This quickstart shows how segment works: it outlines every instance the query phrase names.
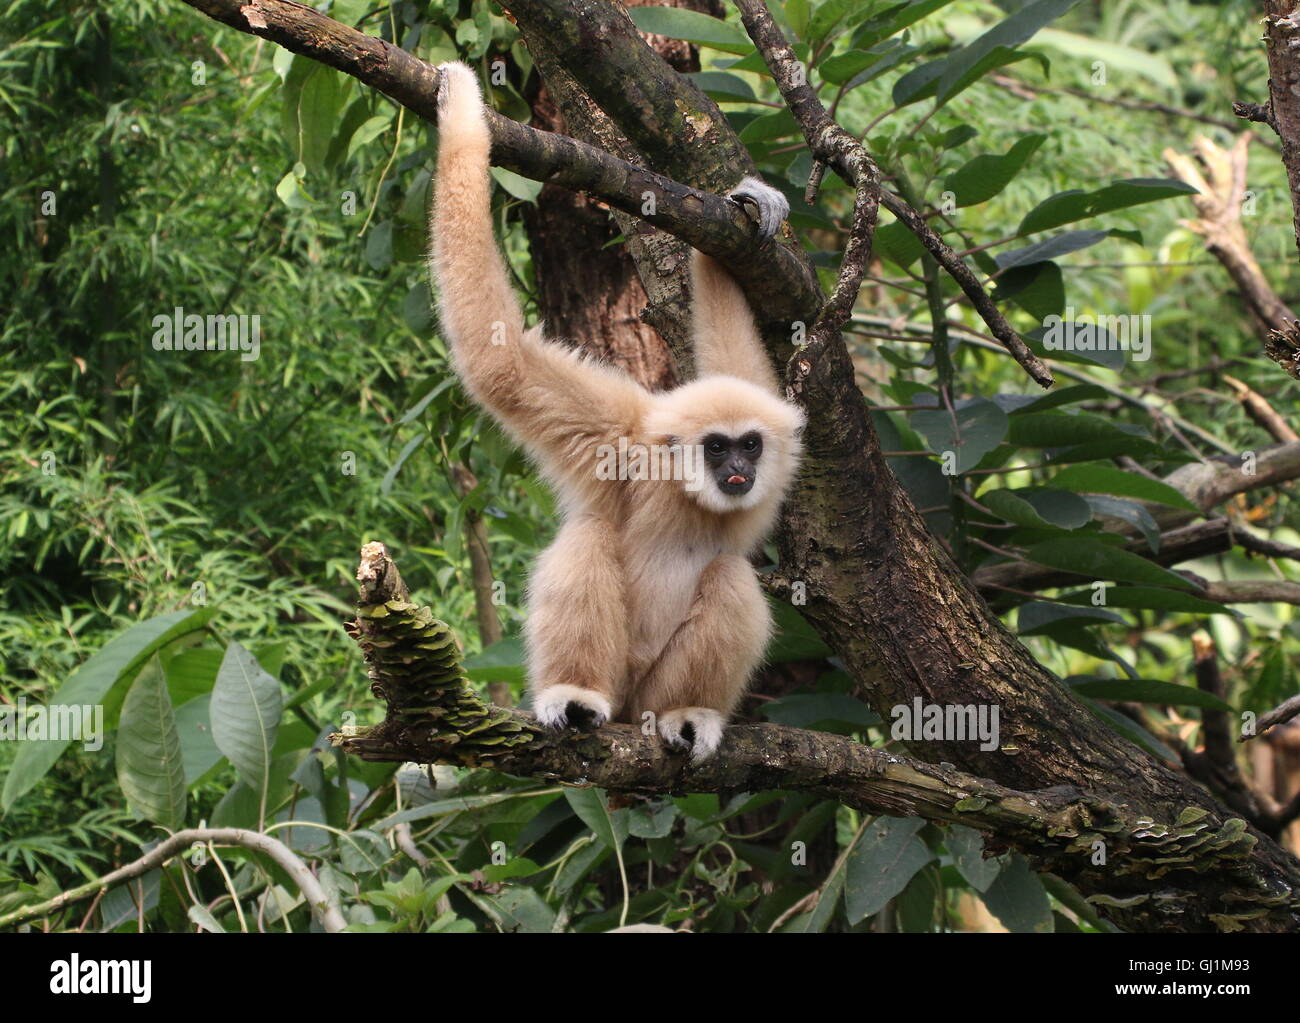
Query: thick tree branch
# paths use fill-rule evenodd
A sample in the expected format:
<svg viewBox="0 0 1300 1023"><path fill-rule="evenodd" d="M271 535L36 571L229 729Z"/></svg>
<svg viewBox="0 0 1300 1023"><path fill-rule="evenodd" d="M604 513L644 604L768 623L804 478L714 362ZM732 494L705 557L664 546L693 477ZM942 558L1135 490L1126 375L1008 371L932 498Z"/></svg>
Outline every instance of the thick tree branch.
<svg viewBox="0 0 1300 1023"><path fill-rule="evenodd" d="M796 255L781 245L755 247L752 222L737 205L723 196L692 188L571 138L535 130L489 110L493 163L539 181L587 192L682 239L726 264L743 286L769 288L768 314L787 323L808 318L822 303L815 275ZM266 38L295 53L310 57L368 84L430 123L436 123L437 71L432 66L384 40L361 33L293 0L184 0L208 16L242 32ZM653 212L647 212L646 195L654 196Z"/></svg>
<svg viewBox="0 0 1300 1023"><path fill-rule="evenodd" d="M920 762L834 735L772 725L731 727L717 755L700 765L630 725L612 725L591 731L548 732L528 714L502 711L480 701L460 672L456 643L447 626L408 600L406 588L381 543L366 544L358 571L362 596L351 632L361 645L375 693L389 704L384 722L331 737L335 745L366 760L452 763L642 795L788 790L814 792L869 813L908 816L973 827L1023 852L1039 867L1070 881L1119 924L1144 929L1236 929L1266 921L1265 929L1288 929L1300 923L1300 897L1289 886L1266 884L1233 866L1249 856L1256 841L1240 818L1220 816L1190 804L1168 820L1154 819L1133 804L1059 785L1027 793L941 765ZM1210 897L1192 891L1203 871L1226 872L1236 879ZM1095 865L1099 848L1106 851L1105 865Z"/></svg>

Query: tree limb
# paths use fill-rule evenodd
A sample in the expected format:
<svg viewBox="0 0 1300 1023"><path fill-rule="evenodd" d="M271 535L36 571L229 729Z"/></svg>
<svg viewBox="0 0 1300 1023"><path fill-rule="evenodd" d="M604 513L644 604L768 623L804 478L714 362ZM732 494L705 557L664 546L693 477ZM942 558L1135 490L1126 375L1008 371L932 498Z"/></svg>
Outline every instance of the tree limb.
<svg viewBox="0 0 1300 1023"><path fill-rule="evenodd" d="M535 130L489 110L493 163L534 179L591 193L620 210L648 221L723 262L744 286L769 288L768 315L785 323L809 319L822 302L815 274L784 245L754 246L753 225L740 207L723 196L695 189L569 137ZM386 41L358 31L292 0L183 0L202 13L241 32L264 38L336 69L371 86L430 123L436 123L437 69ZM647 212L646 195L654 196L653 212Z"/></svg>
<svg viewBox="0 0 1300 1023"><path fill-rule="evenodd" d="M186 851L196 843L209 843L225 846L241 846L267 855L293 879L310 907L313 915L327 932L340 932L346 929L347 923L336 903L332 901L319 881L303 861L282 842L265 834L238 828L195 828L176 832L140 858L114 871L38 904L25 906L0 917L0 928L49 915L129 879L140 877Z"/></svg>
<svg viewBox="0 0 1300 1023"><path fill-rule="evenodd" d="M1022 792L946 765L924 763L831 734L773 725L734 726L726 730L719 753L700 765L629 724L556 732L542 728L531 715L494 708L480 700L460 670L457 647L449 628L407 598L405 585L381 543L365 545L358 571L362 595L350 633L361 646L374 692L389 704L383 723L330 736L333 744L365 760L456 764L646 796L706 792L725 794L779 789L817 793L868 813L909 816L972 827L1022 851L1039 867L1072 882L1113 920L1146 929L1184 930L1195 919L1200 929L1232 930L1268 921L1267 930L1300 926L1300 897L1290 885L1265 884L1232 866L1249 855L1256 842L1243 820L1188 805L1168 819L1153 819L1131 803L1063 785ZM1204 871L1228 871L1237 881L1209 895L1195 890ZM1104 864L1097 864L1097 850L1105 849Z"/></svg>

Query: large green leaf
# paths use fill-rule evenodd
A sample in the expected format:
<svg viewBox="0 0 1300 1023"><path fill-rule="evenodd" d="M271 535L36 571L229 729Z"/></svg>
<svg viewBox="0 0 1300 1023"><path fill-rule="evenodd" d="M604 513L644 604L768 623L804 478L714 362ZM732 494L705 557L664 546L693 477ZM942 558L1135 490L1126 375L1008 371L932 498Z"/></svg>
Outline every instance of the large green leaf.
<svg viewBox="0 0 1300 1023"><path fill-rule="evenodd" d="M941 455L950 452L955 454L956 475L975 467L982 458L1002 442L1008 427L1008 416L994 403L984 399L976 399L950 412L946 409L921 410L913 413L909 420L913 428L926 438L931 450Z"/></svg>
<svg viewBox="0 0 1300 1023"><path fill-rule="evenodd" d="M1035 563L1093 579L1129 582L1187 590L1194 590L1194 585L1186 578L1128 551L1117 549L1096 540L1083 537L1072 537L1067 539L1049 540L1032 546L1026 551L1025 558Z"/></svg>
<svg viewBox="0 0 1300 1023"><path fill-rule="evenodd" d="M180 741L163 671L155 658L142 670L127 694L119 720L116 749L117 777L130 808L144 818L175 832L184 825L187 798L185 773Z"/></svg>
<svg viewBox="0 0 1300 1023"><path fill-rule="evenodd" d="M1144 178L1119 180L1093 191L1071 190L1051 196L1028 213L1015 232L1019 235L1031 234L1105 213L1171 197L1194 194L1196 188L1175 179L1157 179Z"/></svg>
<svg viewBox="0 0 1300 1023"><path fill-rule="evenodd" d="M1023 856L1012 853L1010 860L981 896L988 908L1008 930L1014 933L1051 933L1054 929L1050 900L1038 877L1030 868Z"/></svg>
<svg viewBox="0 0 1300 1023"><path fill-rule="evenodd" d="M1165 610L1199 614L1238 614L1231 609L1221 604L1195 597L1187 593L1162 588L1134 586L1107 586L1104 590L1104 604L1098 606L1126 609L1142 609ZM1064 594L1056 598L1058 602L1074 604L1093 604L1095 591L1091 588Z"/></svg>
<svg viewBox="0 0 1300 1023"><path fill-rule="evenodd" d="M564 795L577 816L586 824L603 844L612 848L620 848L628 835L629 823L628 809L620 809L612 812L608 811L606 791L595 786L587 788L565 788Z"/></svg>
<svg viewBox="0 0 1300 1023"><path fill-rule="evenodd" d="M283 699L279 683L259 665L251 653L235 641L228 646L212 692L210 709L213 739L216 745L235 767L243 781L256 792L261 793L266 785L283 707Z"/></svg>
<svg viewBox="0 0 1300 1023"><path fill-rule="evenodd" d="M1095 493L1125 496L1160 503L1198 513L1199 509L1175 488L1164 482L1110 466L1083 464L1069 467L1056 474L1050 481L1052 486L1084 493Z"/></svg>
<svg viewBox="0 0 1300 1023"><path fill-rule="evenodd" d="M1047 138L1041 134L1030 134L1021 138L1003 155L986 154L975 157L944 179L944 189L954 193L958 207L974 206L986 201L999 193L1011 182Z"/></svg>
<svg viewBox="0 0 1300 1023"><path fill-rule="evenodd" d="M1070 682L1075 692L1096 699L1178 706L1190 706L1232 713L1232 708L1220 698L1211 693L1189 686L1146 679L1122 679L1087 678Z"/></svg>
<svg viewBox="0 0 1300 1023"><path fill-rule="evenodd" d="M629 9L628 13L639 31L687 41L732 53L747 54L754 50L754 46L742 27L690 9L655 6L642 6Z"/></svg>
<svg viewBox="0 0 1300 1023"><path fill-rule="evenodd" d="M850 853L846 864L844 893L847 916L850 924L855 924L884 908L889 901L901 893L913 876L935 857L917 835L926 822L918 817L903 818L881 817L865 831Z"/></svg>
<svg viewBox="0 0 1300 1023"><path fill-rule="evenodd" d="M204 627L215 611L214 605L190 611L180 611L158 616L137 624L112 640L88 659L51 697L49 706L73 706L107 704L111 693L120 688L124 691L151 655L174 640ZM70 740L25 741L18 751L5 782L0 808L7 810L45 775L66 749ZM113 721L106 707L105 726L112 727Z"/></svg>

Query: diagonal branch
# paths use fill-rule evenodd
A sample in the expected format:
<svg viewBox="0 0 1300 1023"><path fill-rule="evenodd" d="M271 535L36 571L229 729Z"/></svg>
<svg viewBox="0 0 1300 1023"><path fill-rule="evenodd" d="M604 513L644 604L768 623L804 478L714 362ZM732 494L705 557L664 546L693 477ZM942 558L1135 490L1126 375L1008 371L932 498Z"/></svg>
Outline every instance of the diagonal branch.
<svg viewBox="0 0 1300 1023"><path fill-rule="evenodd" d="M742 284L770 288L769 315L786 323L805 318L822 303L815 275L789 250L782 245L755 246L752 223L738 205L719 195L701 191L620 159L596 147L562 135L536 130L489 110L493 163L533 179L592 194L622 211L646 220L723 262ZM184 0L188 4L213 19L245 33L268 39L295 53L312 58L369 85L430 123L436 123L437 69L385 40L367 35L292 0Z"/></svg>
<svg viewBox="0 0 1300 1023"><path fill-rule="evenodd" d="M854 187L861 188L865 179L875 180L880 203L904 223L961 288L995 337L1036 382L1047 388L1055 382L1049 370L1015 332L964 261L929 227L924 218L898 195L879 187L880 171L858 141L835 122L807 81L807 72L761 0L735 0L747 32L766 61L780 91L802 131L816 161L829 166Z"/></svg>

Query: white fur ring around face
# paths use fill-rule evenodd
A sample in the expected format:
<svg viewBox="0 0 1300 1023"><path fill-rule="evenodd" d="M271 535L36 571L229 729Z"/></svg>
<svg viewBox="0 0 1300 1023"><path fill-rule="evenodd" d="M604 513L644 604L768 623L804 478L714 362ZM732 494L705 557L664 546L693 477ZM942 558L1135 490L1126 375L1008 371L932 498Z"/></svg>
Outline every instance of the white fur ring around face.
<svg viewBox="0 0 1300 1023"><path fill-rule="evenodd" d="M590 724L583 727L597 728L604 724L611 717L611 708L608 699L594 691L567 684L560 684L547 687L534 694L533 709L540 723L551 729L560 729L569 726L568 713L570 705L576 705L591 716Z"/></svg>
<svg viewBox="0 0 1300 1023"><path fill-rule="evenodd" d="M698 707L683 707L666 711L658 717L658 730L664 741L672 745L690 748L692 763L698 763L712 757L720 746L725 722L723 716L716 710ZM683 735L683 731L688 724L693 732L693 743Z"/></svg>

